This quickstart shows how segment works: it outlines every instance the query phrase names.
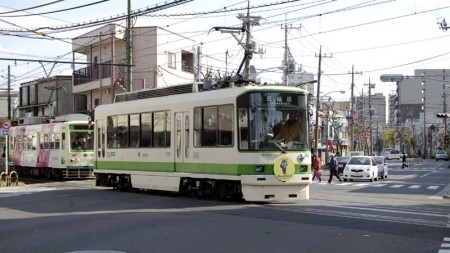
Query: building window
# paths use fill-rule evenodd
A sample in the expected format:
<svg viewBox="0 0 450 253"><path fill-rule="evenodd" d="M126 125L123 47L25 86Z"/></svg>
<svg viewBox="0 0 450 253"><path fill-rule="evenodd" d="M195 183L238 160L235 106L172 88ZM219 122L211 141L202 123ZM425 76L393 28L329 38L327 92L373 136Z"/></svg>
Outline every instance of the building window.
<svg viewBox="0 0 450 253"><path fill-rule="evenodd" d="M174 53L168 53L168 67L171 68L176 69L176 54Z"/></svg>

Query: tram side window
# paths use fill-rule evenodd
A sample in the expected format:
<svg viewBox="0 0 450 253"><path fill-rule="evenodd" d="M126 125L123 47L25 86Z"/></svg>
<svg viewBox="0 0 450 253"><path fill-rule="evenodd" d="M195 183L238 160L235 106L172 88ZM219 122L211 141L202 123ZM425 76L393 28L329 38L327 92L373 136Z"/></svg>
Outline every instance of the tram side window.
<svg viewBox="0 0 450 253"><path fill-rule="evenodd" d="M140 147L150 147L152 142L152 113L143 113L142 115L141 113L140 133Z"/></svg>
<svg viewBox="0 0 450 253"><path fill-rule="evenodd" d="M37 146L37 137L36 135L32 135L31 137L30 135L31 139L30 142L32 146L32 150L36 150Z"/></svg>
<svg viewBox="0 0 450 253"><path fill-rule="evenodd" d="M22 141L22 136L17 136L15 139L14 149L21 150L23 150Z"/></svg>
<svg viewBox="0 0 450 253"><path fill-rule="evenodd" d="M223 106L219 106L219 142L220 146L233 146L233 142L234 122L234 118L233 105L221 105Z"/></svg>
<svg viewBox="0 0 450 253"><path fill-rule="evenodd" d="M130 141L130 147L133 148L139 147L140 139L140 130L139 121L140 115L138 114L133 114L131 115L130 116L130 124L129 129L130 137L129 135Z"/></svg>
<svg viewBox="0 0 450 253"><path fill-rule="evenodd" d="M157 112L153 113L154 118L153 119L153 146L156 147L170 147L170 114L167 110L162 112Z"/></svg>
<svg viewBox="0 0 450 253"><path fill-rule="evenodd" d="M64 133L62 133L61 148L63 151L65 148L66 134Z"/></svg>
<svg viewBox="0 0 450 253"><path fill-rule="evenodd" d="M48 134L43 134L43 148L45 149L49 149L50 147L49 142L49 138Z"/></svg>
<svg viewBox="0 0 450 253"><path fill-rule="evenodd" d="M54 149L60 149L60 135L58 134L54 134L53 139L54 137Z"/></svg>
<svg viewBox="0 0 450 253"><path fill-rule="evenodd" d="M44 149L44 134L38 134L39 136L39 147L40 149Z"/></svg>
<svg viewBox="0 0 450 253"><path fill-rule="evenodd" d="M118 148L123 148L128 147L128 115L119 115L118 118L117 128L117 132L116 132Z"/></svg>
<svg viewBox="0 0 450 253"><path fill-rule="evenodd" d="M108 117L107 118L107 147L110 148L115 148L117 147L116 142L115 135L116 137L117 120L117 116L110 116Z"/></svg>
<svg viewBox="0 0 450 253"><path fill-rule="evenodd" d="M248 146L249 141L248 132L248 116L247 109L245 108L240 108L239 111L239 138L240 148L243 149L248 149L249 145Z"/></svg>
<svg viewBox="0 0 450 253"><path fill-rule="evenodd" d="M203 125L202 142L202 146L217 146L217 142L218 118L217 107L215 106L211 106L213 107L204 107L203 110Z"/></svg>
<svg viewBox="0 0 450 253"><path fill-rule="evenodd" d="M194 127L194 131L193 135L194 139L194 146L197 147L201 146L201 142L202 122L202 109L201 107L197 107L195 108L194 109L194 122L193 120Z"/></svg>
<svg viewBox="0 0 450 253"><path fill-rule="evenodd" d="M27 145L26 143L27 150L33 150L37 149L33 146L33 137L32 135L28 135L27 137L26 135L26 141Z"/></svg>
<svg viewBox="0 0 450 253"><path fill-rule="evenodd" d="M194 108L194 146L198 147L201 146L214 146L229 147L233 146L234 126L234 112L233 105L220 105L216 106L200 107Z"/></svg>

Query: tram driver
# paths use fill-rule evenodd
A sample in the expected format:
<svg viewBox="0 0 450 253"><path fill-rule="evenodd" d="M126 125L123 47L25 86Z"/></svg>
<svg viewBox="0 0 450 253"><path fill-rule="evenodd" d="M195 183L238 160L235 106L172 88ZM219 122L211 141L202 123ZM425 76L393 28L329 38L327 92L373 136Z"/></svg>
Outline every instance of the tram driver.
<svg viewBox="0 0 450 253"><path fill-rule="evenodd" d="M76 135L74 142L72 142L72 149L79 150L85 150L85 146L83 141L81 137L77 136Z"/></svg>
<svg viewBox="0 0 450 253"><path fill-rule="evenodd" d="M285 143L289 143L291 141L299 141L300 139L300 128L299 115L296 113L290 113L287 118L282 124L279 130L279 131L274 138L275 139L280 140L284 140Z"/></svg>

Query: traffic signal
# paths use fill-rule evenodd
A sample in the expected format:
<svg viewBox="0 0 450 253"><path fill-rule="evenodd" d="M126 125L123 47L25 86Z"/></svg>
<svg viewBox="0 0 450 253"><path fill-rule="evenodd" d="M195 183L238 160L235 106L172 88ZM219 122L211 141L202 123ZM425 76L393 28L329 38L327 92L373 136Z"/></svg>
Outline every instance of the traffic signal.
<svg viewBox="0 0 450 253"><path fill-rule="evenodd" d="M448 113L438 113L435 115L439 118L449 118L450 114Z"/></svg>

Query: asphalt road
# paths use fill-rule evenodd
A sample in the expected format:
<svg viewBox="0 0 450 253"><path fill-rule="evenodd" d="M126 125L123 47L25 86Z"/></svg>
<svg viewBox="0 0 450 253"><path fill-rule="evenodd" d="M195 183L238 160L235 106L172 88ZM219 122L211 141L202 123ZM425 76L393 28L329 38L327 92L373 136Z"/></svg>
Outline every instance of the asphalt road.
<svg viewBox="0 0 450 253"><path fill-rule="evenodd" d="M375 182L350 182L341 184L336 180L330 184L313 182L310 191L310 200L292 203L272 204L240 203L193 199L167 195L145 193L117 192L111 189L94 187L94 181L78 181L37 184L21 187L0 188L0 242L1 252L178 252L318 252L352 253L392 252L443 253L450 252L450 199L445 198L450 180L450 171L444 168L444 163L428 160L421 164L402 169L394 163L390 164L391 168L388 179Z"/></svg>

